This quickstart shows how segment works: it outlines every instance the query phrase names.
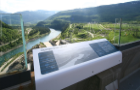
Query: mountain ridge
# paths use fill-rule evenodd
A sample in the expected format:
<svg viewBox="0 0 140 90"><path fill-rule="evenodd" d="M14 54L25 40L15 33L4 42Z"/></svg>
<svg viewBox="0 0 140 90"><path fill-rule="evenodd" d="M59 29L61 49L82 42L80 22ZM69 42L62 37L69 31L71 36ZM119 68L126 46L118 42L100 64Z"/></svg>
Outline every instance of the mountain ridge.
<svg viewBox="0 0 140 90"><path fill-rule="evenodd" d="M55 14L44 20L46 22L50 22L56 19L60 19L72 22L73 23L79 23L83 22L81 23L88 22L115 22L115 18L121 18L125 21L133 21L140 20L140 2L138 1L131 1L133 2L120 3L118 4L104 5L96 7L92 7L80 9L69 10L65 11L61 11L56 14Z"/></svg>
<svg viewBox="0 0 140 90"><path fill-rule="evenodd" d="M36 11L24 11L13 13L11 14L21 14L23 18L24 23L27 24L34 24L45 19L54 14L59 11L54 11L42 10L38 10ZM3 18L4 22L8 24L8 18L10 18L6 15L4 16L3 14ZM11 19L20 20L15 17L12 17ZM9 13L2 11L0 11L0 13L5 13L9 14Z"/></svg>
<svg viewBox="0 0 140 90"><path fill-rule="evenodd" d="M4 11L0 10L0 13L7 13Z"/></svg>

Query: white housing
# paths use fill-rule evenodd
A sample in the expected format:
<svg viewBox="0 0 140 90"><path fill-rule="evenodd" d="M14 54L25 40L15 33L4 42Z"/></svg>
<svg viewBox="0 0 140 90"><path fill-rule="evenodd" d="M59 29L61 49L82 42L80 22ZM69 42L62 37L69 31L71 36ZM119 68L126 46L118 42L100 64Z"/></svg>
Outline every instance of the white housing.
<svg viewBox="0 0 140 90"><path fill-rule="evenodd" d="M49 73L45 74L41 74L40 65L38 55L38 53L43 52L46 50L50 49L55 52L56 49L56 52L57 51L56 47L50 47L51 48L34 49L33 52L34 70L35 74L35 78L36 90L60 90L78 82L92 76L97 74L112 67L121 63L122 61L122 53L119 51L114 52L100 57L98 57L94 59L84 62L83 62L79 64L73 65L66 68L60 69L56 71ZM60 46L56 46L59 47L71 45L79 44L79 47L85 46L86 45L84 44L97 43L107 41L106 39L102 39L98 40L90 41L78 43L65 45ZM60 51L57 53L61 53L61 51ZM55 48L55 50L53 50L53 48ZM55 58L57 59L56 56ZM83 43L84 45L82 45Z"/></svg>

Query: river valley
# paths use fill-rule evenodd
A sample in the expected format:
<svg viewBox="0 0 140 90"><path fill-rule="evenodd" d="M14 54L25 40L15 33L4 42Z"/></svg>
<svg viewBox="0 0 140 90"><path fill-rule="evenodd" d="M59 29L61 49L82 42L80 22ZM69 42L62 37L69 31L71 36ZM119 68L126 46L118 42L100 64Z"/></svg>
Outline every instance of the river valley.
<svg viewBox="0 0 140 90"><path fill-rule="evenodd" d="M29 42L27 43L26 44L26 50L29 50L30 49L37 44L39 44L41 42L46 42L58 36L58 35L62 32L54 29L51 29L50 27L51 33L50 34L43 37L37 39ZM20 47L15 49L1 56L0 57L0 66L1 64L2 63L3 63L5 59L11 58L12 56L20 52L23 52L23 46Z"/></svg>

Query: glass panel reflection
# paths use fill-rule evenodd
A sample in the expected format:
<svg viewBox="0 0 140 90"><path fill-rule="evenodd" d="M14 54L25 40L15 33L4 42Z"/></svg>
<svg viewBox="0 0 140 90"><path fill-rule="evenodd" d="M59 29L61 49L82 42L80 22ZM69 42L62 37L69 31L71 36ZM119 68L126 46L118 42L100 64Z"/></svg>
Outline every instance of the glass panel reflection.
<svg viewBox="0 0 140 90"><path fill-rule="evenodd" d="M114 36L115 40L114 38L114 44L122 45L134 42L140 40L140 24L136 22L127 22L120 18L116 18L115 21L115 38Z"/></svg>
<svg viewBox="0 0 140 90"><path fill-rule="evenodd" d="M1 27L0 31L1 33L0 42L0 53L1 51L0 58L0 76L2 76L6 74L9 74L23 71L27 69L27 63L24 61L27 61L26 52L25 48L24 49L23 46L26 47L26 42L24 43L22 42L25 40L24 35L24 29L22 23L23 25L23 21L20 19L22 18L20 14L1 14L0 17L1 15L0 22L0 29ZM22 33L22 29L23 31L23 36ZM22 52L25 51L25 53Z"/></svg>

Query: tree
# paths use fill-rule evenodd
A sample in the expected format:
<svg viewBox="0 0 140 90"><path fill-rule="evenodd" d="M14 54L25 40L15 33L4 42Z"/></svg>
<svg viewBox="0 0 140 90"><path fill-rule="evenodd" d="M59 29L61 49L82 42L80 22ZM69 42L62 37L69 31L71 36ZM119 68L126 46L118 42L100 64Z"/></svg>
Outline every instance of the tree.
<svg viewBox="0 0 140 90"><path fill-rule="evenodd" d="M74 34L78 34L78 28L75 28L74 30Z"/></svg>

